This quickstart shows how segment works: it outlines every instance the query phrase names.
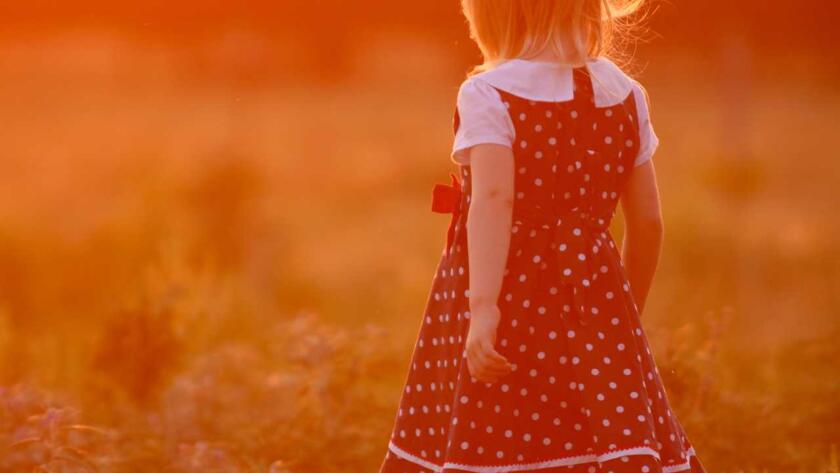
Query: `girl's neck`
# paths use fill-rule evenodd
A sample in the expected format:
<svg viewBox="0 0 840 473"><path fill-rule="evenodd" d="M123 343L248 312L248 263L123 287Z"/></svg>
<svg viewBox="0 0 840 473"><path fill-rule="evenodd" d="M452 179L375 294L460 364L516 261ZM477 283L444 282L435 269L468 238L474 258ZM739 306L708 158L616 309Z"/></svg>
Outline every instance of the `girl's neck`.
<svg viewBox="0 0 840 473"><path fill-rule="evenodd" d="M536 54L526 57L521 57L521 59L537 62L555 63L574 66L582 66L590 59L588 58L573 57L569 55L563 54L550 47L546 47ZM569 45L564 44L566 50L573 50L567 46Z"/></svg>
<svg viewBox="0 0 840 473"><path fill-rule="evenodd" d="M578 68L585 67L588 62L592 62L590 60L584 61L577 61L573 62L560 60L555 58L518 57L513 59L515 59L524 61L532 63L541 64L552 66L565 67Z"/></svg>

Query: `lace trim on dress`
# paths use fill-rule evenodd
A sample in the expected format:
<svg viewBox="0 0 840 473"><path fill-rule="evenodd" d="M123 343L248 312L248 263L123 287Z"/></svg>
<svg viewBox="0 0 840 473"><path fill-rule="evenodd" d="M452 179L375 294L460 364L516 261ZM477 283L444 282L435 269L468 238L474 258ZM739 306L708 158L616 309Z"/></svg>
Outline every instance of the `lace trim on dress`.
<svg viewBox="0 0 840 473"><path fill-rule="evenodd" d="M403 459L438 473L446 469L453 469L477 473L501 473L532 470L597 462L603 462L625 456L648 455L660 460L660 454L650 447L635 447L618 450L598 455L594 454L578 455L531 463L523 464L493 465L468 465L448 462L441 466L416 456L396 446L393 442L389 442L389 450ZM691 469L690 460L696 453L692 446L686 452L685 462L672 465L662 466L663 473L673 473Z"/></svg>

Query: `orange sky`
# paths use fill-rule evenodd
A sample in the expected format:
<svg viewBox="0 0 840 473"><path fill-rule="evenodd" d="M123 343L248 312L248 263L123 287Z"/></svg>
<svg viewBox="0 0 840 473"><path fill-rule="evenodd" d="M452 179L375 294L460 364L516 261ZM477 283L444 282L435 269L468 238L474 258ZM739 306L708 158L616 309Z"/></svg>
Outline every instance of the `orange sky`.
<svg viewBox="0 0 840 473"><path fill-rule="evenodd" d="M462 33L463 24L458 12L458 0L428 0L421 2L396 2L384 0L370 0L351 2L343 0L256 0L245 3L232 0L201 1L189 0L180 2L149 0L141 4L98 0L53 1L45 0L31 0L26 2L4 2L0 7L0 28L7 31L18 31L30 29L106 26L155 34L191 36L233 24L279 33L315 33L329 37L334 34L339 37L361 30L380 27L413 28L436 31L440 35L451 31L453 38ZM668 1L656 0L650 3L658 8L652 26L656 31L668 36L671 42L689 44L708 41L709 33L725 29L739 32L756 40L757 44L824 46L833 49L840 36L834 22L840 12L840 5L835 2L820 2L819 8L806 8L794 2L709 0L701 2L684 0Z"/></svg>

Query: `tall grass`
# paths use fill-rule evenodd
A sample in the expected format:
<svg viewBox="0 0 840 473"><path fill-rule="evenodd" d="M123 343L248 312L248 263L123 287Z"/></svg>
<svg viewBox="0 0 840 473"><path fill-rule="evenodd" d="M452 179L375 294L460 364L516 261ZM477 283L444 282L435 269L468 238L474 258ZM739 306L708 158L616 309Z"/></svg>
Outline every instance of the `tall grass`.
<svg viewBox="0 0 840 473"><path fill-rule="evenodd" d="M137 471L319 473L376 471L384 453L411 350L448 221L428 211L431 184L446 181L452 105L462 66L424 45L404 48L421 62L393 58L394 64L362 72L335 86L294 81L263 85L207 81L169 66L152 50L114 46L120 55L86 55L89 68L52 66L56 54L76 54L72 43L65 49L30 47L24 55L4 52L0 85L2 158L0 171L0 472L133 472ZM691 66L670 61L649 68L643 78L655 103L653 118L663 144L655 157L666 211L666 252L643 320L673 404L710 472L837 472L840 414L838 376L838 258L835 175L840 174L835 116L840 91L825 88L806 96L789 93L809 87L809 75L754 74L731 85L726 71L699 84L690 77ZM442 74L414 73L411 63Z"/></svg>

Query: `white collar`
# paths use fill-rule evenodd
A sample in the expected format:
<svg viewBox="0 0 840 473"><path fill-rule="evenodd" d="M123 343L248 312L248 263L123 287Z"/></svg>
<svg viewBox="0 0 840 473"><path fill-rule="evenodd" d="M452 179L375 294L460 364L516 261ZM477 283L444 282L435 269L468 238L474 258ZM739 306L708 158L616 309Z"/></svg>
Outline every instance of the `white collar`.
<svg viewBox="0 0 840 473"><path fill-rule="evenodd" d="M482 80L497 88L504 90L514 95L537 101L548 101L559 102L571 100L573 96L573 66L557 63L515 58L503 61L492 69L476 74L473 78ZM611 106L621 102L631 93L634 81L609 59L602 57L589 60L586 64L592 79L596 107L604 107Z"/></svg>

